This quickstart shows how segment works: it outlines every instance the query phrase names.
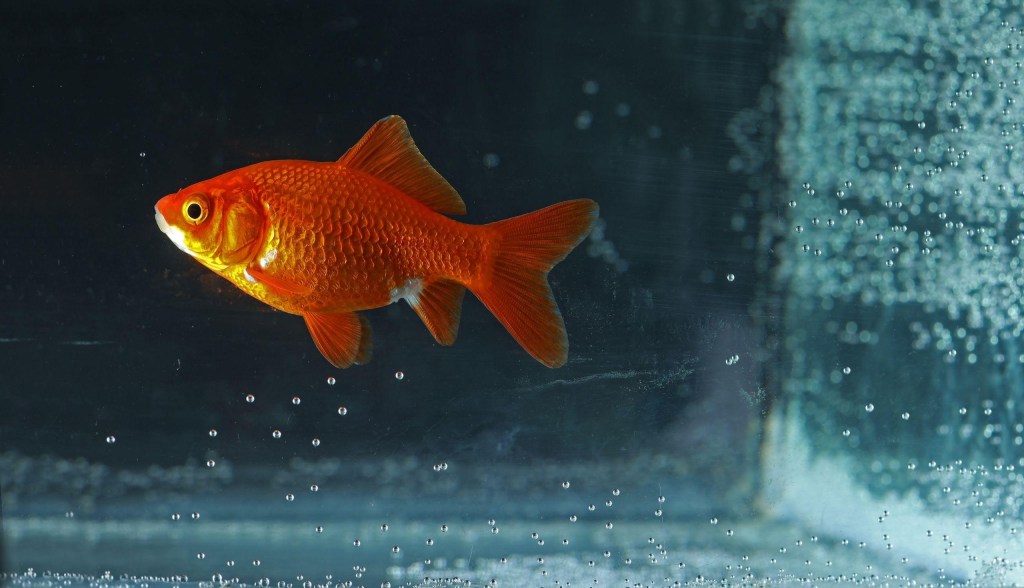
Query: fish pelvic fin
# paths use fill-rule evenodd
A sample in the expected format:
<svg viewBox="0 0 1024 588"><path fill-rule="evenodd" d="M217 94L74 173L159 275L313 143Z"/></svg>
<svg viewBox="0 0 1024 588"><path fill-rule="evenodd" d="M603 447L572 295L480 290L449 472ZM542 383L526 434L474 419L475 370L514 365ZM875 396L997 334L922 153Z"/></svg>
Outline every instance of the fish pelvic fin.
<svg viewBox="0 0 1024 588"><path fill-rule="evenodd" d="M395 114L382 119L372 126L358 143L352 147L338 160L338 164L361 171L386 183L437 212L450 215L466 214L466 206L460 195L427 161L414 143L405 120Z"/></svg>
<svg viewBox="0 0 1024 588"><path fill-rule="evenodd" d="M353 312L329 313L319 313L311 312L303 315L311 335L317 347L325 358L335 367L346 368L354 364L366 364L372 355L372 332L368 320Z"/></svg>
<svg viewBox="0 0 1024 588"><path fill-rule="evenodd" d="M458 283L450 280L429 281L420 293L414 297L407 298L408 302L422 320L437 342L442 345L449 346L455 342L460 322L461 305L465 292L465 287Z"/></svg>
<svg viewBox="0 0 1024 588"><path fill-rule="evenodd" d="M549 271L576 247L589 232L598 214L598 204L588 198L559 203L525 215L485 225L497 233L494 242L493 266L481 270L480 278L470 286L471 290L506 328L516 341L533 357L547 367L561 367L567 360L568 342L563 320L547 281Z"/></svg>

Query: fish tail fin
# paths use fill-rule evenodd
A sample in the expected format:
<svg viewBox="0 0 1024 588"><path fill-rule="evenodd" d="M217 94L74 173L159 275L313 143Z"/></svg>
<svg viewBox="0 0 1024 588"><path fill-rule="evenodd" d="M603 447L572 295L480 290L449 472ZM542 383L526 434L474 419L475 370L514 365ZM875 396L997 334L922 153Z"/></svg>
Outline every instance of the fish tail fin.
<svg viewBox="0 0 1024 588"><path fill-rule="evenodd" d="M588 198L563 202L525 215L485 225L495 233L494 242L495 250L490 267L484 268L470 286L471 290L506 328L516 341L533 357L548 367L559 367L567 361L568 342L563 320L548 284L547 275L587 235L598 215L598 205Z"/></svg>

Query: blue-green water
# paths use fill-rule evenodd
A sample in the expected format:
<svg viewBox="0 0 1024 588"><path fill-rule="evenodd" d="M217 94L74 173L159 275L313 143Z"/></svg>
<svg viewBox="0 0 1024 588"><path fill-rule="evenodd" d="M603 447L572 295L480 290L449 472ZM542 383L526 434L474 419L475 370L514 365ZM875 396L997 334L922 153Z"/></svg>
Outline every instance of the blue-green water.
<svg viewBox="0 0 1024 588"><path fill-rule="evenodd" d="M138 7L39 4L0 7L0 122L6 145L0 164L0 581L4 586L352 586L1015 585L1024 582L1020 479L1024 450L1021 252L1024 245L1021 84L1024 79L1024 5L1012 1L647 2L391 4ZM475 300L467 300L457 344L440 348L404 304L369 312L377 346L371 364L338 371L322 360L299 318L269 311L182 255L151 221L154 201L179 187L271 157L334 160L374 121L392 112L403 115L426 158L462 193L472 223L492 222L568 198L590 197L602 205L598 228L549 276L571 339L568 365L552 371L531 360Z"/></svg>

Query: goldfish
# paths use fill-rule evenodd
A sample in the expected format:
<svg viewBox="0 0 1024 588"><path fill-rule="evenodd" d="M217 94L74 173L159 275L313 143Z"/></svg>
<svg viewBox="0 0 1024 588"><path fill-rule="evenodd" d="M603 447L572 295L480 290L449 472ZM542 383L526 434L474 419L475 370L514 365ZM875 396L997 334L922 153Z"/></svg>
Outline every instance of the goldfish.
<svg viewBox="0 0 1024 588"><path fill-rule="evenodd" d="M373 350L371 326L359 312L406 300L438 343L446 347L455 343L465 290L472 292L534 359L551 368L566 364L569 344L563 320L548 283L547 274L585 238L598 216L598 204L589 198L565 201L528 214L483 225L466 224L449 218L467 212L461 196L428 162L416 146L402 117L394 115L381 119L336 162L276 160L253 164L200 182L161 198L154 207L157 226L178 248L249 295L281 311L302 316L320 353L339 369L368 362Z"/></svg>

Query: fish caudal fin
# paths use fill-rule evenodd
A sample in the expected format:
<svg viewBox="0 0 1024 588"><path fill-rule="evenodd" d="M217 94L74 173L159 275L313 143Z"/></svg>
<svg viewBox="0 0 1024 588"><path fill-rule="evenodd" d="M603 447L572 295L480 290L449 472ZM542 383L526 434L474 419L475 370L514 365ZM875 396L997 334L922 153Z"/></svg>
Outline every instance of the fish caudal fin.
<svg viewBox="0 0 1024 588"><path fill-rule="evenodd" d="M410 305L420 317L437 342L442 345L449 346L453 344L456 338L460 320L461 310L461 305L465 292L465 287L456 282L448 280L439 280L427 283L418 295L407 299Z"/></svg>
<svg viewBox="0 0 1024 588"><path fill-rule="evenodd" d="M307 313L303 315L314 342L324 357L335 367L346 368L353 364L366 364L372 355L372 332L368 320L353 312L343 312L341 313Z"/></svg>
<svg viewBox="0 0 1024 588"><path fill-rule="evenodd" d="M493 245L496 249L490 271L484 270L471 287L472 291L506 328L519 344L533 357L548 367L559 367L567 361L568 343L564 323L547 281L547 276L553 266L562 260L588 233L598 214L598 205L590 199L579 199L556 204L532 213L485 225L498 233Z"/></svg>

